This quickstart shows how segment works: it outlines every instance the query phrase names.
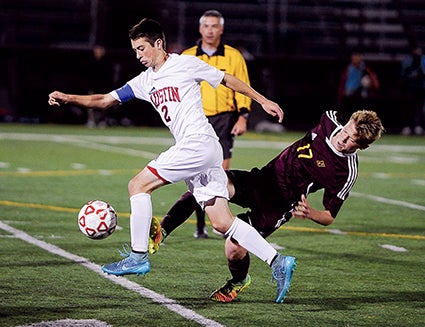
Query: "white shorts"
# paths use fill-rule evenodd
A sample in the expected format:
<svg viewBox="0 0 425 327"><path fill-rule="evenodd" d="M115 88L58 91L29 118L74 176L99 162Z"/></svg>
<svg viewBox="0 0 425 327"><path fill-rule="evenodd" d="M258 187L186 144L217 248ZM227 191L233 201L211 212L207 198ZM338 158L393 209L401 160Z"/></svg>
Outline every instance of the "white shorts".
<svg viewBox="0 0 425 327"><path fill-rule="evenodd" d="M193 194L200 205L204 207L205 202L216 197L223 197L228 199L227 181L227 177L222 167L223 155L221 146L217 139L211 136L201 134L197 135L193 135L176 144L161 154L147 165L158 177L171 183L175 183L184 180L189 189Z"/></svg>

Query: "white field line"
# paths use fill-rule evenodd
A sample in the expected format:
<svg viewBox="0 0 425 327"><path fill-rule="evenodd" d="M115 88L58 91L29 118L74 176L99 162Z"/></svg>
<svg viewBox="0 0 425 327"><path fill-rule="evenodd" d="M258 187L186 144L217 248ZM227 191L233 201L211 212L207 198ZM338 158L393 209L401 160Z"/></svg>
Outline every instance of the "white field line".
<svg viewBox="0 0 425 327"><path fill-rule="evenodd" d="M114 144L148 144L165 145L169 145L173 144L172 137L168 138L162 137L163 138L157 137L121 136L98 136L86 135L64 134L51 134L29 133L6 133L2 132L4 133L0 133L0 139L20 140L27 141L40 141L61 142L66 143L75 140L83 140L101 143Z"/></svg>
<svg viewBox="0 0 425 327"><path fill-rule="evenodd" d="M371 195L355 192L351 192L350 195L354 195L352 196L367 198L367 199L382 203L389 204L397 206L405 207L411 209L423 211L425 211L425 206L420 205L404 201L391 199L379 196Z"/></svg>
<svg viewBox="0 0 425 327"><path fill-rule="evenodd" d="M94 272L116 284L135 292L142 296L160 304L164 306L170 310L187 319L198 323L203 326L212 327L225 327L217 322L204 317L189 309L176 303L177 302L142 286L123 277L119 277L111 275L104 274L101 269L100 266L91 262L85 258L66 251L56 246L33 237L20 230L14 228L0 221L0 228L10 233L14 236L28 243L36 246L51 253L70 260Z"/></svg>
<svg viewBox="0 0 425 327"><path fill-rule="evenodd" d="M118 144L122 143L127 144L148 144L169 145L173 144L170 139L165 139L129 137L99 137L67 135L20 133L0 133L0 139L7 139L27 141L42 141L71 144L77 146L108 152L123 154L132 156L143 157L148 159L152 159L158 156L158 153L143 151L127 148L120 146L109 145L104 143L114 144Z"/></svg>
<svg viewBox="0 0 425 327"><path fill-rule="evenodd" d="M117 146L107 145L101 143L97 143L90 141L77 139L73 138L75 139L69 141L71 144L82 147L107 152L117 153L122 154L138 157L142 157L148 159L152 159L158 156L158 153L149 152L147 151L143 151L127 148Z"/></svg>

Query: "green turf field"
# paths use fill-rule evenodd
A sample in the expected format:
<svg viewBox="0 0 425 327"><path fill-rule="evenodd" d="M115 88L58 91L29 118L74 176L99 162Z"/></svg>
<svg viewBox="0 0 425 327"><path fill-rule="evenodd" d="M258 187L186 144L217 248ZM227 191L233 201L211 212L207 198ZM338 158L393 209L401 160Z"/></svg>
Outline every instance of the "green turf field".
<svg viewBox="0 0 425 327"><path fill-rule="evenodd" d="M118 249L129 240L129 203L127 195L127 183L148 161L172 143L171 136L166 129L127 128L87 129L81 126L17 125L0 124L0 280L0 326L18 326L65 319L93 319L115 326L320 326L425 326L425 138L386 135L370 149L360 153L360 175L354 190L333 225L322 227L309 221L292 220L268 239L285 253L297 257L298 263L288 297L283 304L274 304L275 285L270 282L271 272L266 264L252 256L251 267L252 285L231 304L220 304L208 300L209 294L229 277L221 238L210 231L210 238L205 240L193 239L194 217L174 232L151 258L152 271L144 277L133 276L122 278L101 274L99 266L119 259ZM287 132L282 134L248 134L237 139L232 164L234 168L246 169L267 163L286 145L303 134ZM86 239L77 227L77 214L81 206L90 199L102 199L112 204L117 211L119 228L109 239L97 241ZM153 193L154 213L159 218L185 190L185 185L181 183L162 188ZM321 193L311 195L312 204L320 207ZM231 206L235 214L241 209Z"/></svg>

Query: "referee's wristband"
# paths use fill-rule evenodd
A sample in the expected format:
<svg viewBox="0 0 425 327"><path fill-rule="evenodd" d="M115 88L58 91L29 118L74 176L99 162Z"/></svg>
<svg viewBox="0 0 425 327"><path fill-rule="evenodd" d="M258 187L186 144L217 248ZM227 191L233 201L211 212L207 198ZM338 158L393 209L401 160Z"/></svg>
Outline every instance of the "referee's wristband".
<svg viewBox="0 0 425 327"><path fill-rule="evenodd" d="M244 117L247 121L249 117L249 112L247 108L241 108L240 111L240 116Z"/></svg>

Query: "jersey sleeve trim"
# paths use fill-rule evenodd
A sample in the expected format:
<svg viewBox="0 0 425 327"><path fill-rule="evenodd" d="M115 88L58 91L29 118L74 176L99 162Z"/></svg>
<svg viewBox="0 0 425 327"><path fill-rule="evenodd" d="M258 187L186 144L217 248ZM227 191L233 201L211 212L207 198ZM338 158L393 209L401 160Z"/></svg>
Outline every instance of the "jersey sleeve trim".
<svg viewBox="0 0 425 327"><path fill-rule="evenodd" d="M341 191L337 195L340 199L345 200L355 183L358 175L358 169L357 158L353 156L349 156L351 157L347 157L348 163L348 168L349 174L346 182L344 186Z"/></svg>
<svg viewBox="0 0 425 327"><path fill-rule="evenodd" d="M341 125L340 124L337 117L337 111L328 110L330 111L326 111L326 113L325 113L328 118L337 126Z"/></svg>

